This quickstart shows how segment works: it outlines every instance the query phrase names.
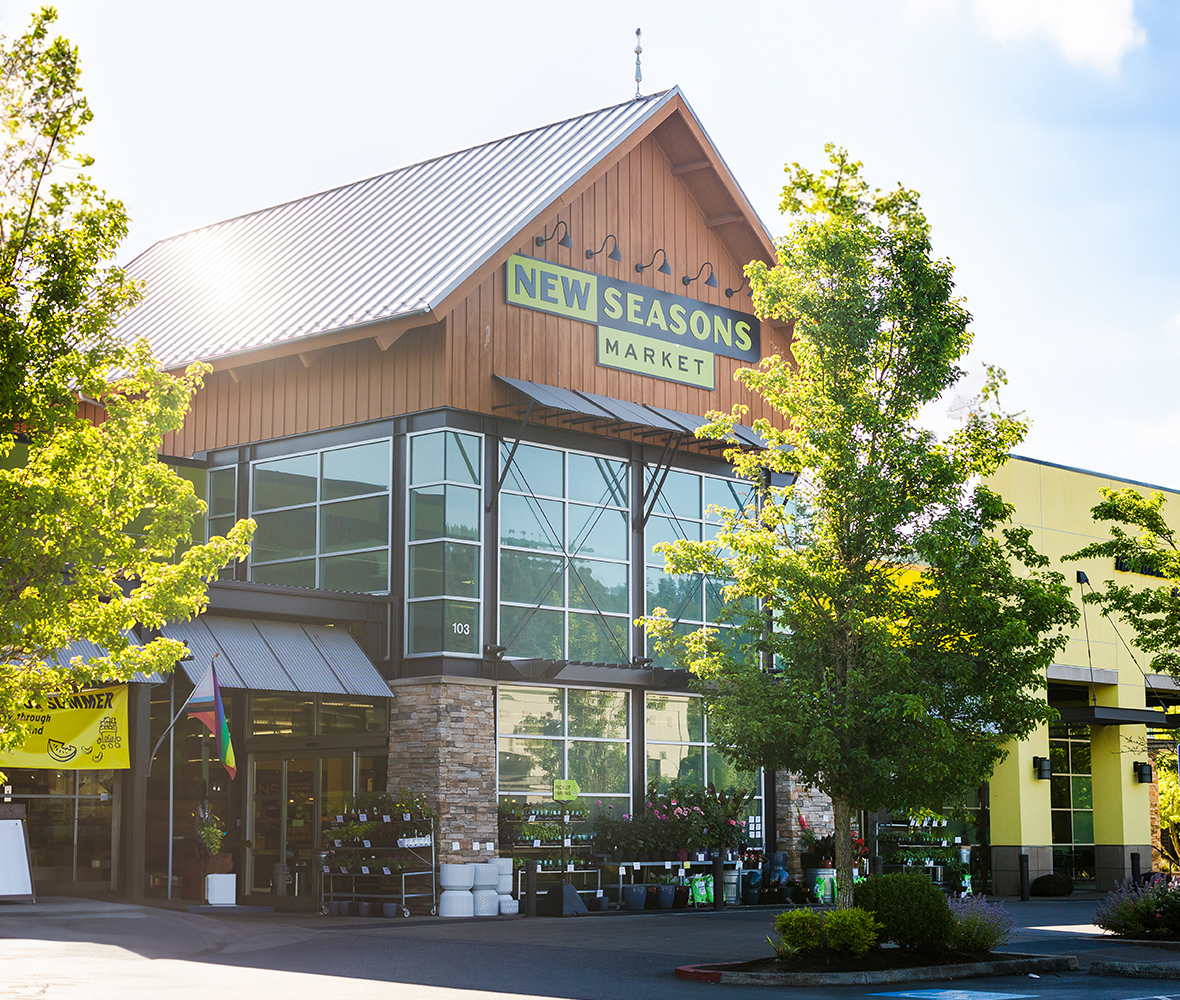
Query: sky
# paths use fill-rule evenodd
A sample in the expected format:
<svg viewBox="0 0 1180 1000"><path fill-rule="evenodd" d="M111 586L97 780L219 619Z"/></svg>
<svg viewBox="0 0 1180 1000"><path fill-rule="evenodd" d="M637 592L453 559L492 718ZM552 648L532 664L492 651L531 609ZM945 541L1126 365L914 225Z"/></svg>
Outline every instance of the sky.
<svg viewBox="0 0 1180 1000"><path fill-rule="evenodd" d="M133 217L123 263L166 236L633 98L635 27L642 27L642 94L679 86L772 235L787 229L778 207L787 162L820 168L826 141L848 148L874 186L915 188L932 225L935 253L954 262L958 289L975 319L964 399L974 394L984 362L1005 368L1009 381L1000 403L1033 423L1017 454L1180 489L1180 192L1175 177L1180 158L1180 6L1169 0L735 0L633 0L407 3L403 0L240 0L179 4L148 0L57 0L59 30L81 48L84 87L95 116L82 147L96 157L94 177ZM19 34L34 8L29 0L0 0L0 33ZM953 426L953 396L931 407L925 418L940 431Z"/></svg>

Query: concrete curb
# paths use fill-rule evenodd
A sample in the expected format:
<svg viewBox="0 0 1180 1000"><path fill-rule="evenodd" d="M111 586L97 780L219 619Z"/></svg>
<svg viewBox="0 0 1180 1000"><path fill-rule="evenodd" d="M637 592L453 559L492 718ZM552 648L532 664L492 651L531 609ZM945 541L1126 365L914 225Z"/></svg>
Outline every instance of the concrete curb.
<svg viewBox="0 0 1180 1000"><path fill-rule="evenodd" d="M738 971L732 967L746 963L727 963L679 967L674 971L677 978L730 985L809 986L869 985L957 979L990 976L1016 975L1037 972L1075 971L1079 968L1076 956L1013 955L1004 959L983 962L858 972L830 973L787 973Z"/></svg>
<svg viewBox="0 0 1180 1000"><path fill-rule="evenodd" d="M1148 963L1109 961L1094 961L1089 966L1088 971L1090 975L1105 975L1132 978L1171 979L1180 979L1180 964L1172 963Z"/></svg>

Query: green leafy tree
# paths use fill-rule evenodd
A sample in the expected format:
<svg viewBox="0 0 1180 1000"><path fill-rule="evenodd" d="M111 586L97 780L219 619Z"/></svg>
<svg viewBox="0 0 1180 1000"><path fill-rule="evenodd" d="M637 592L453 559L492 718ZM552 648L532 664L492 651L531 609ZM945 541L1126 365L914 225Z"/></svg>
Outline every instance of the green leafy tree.
<svg viewBox="0 0 1180 1000"><path fill-rule="evenodd" d="M180 428L202 372L195 367L178 379L159 370L147 346L124 347L113 330L118 316L143 294L111 261L127 226L123 205L101 194L80 170L91 162L73 149L91 115L79 90L77 52L66 40L48 35L56 13L46 7L24 35L0 47L6 117L0 169L0 751L19 746L25 739L24 707L43 707L49 697L104 680L125 680L137 671L168 671L184 652L182 644L160 637L140 647L127 634L137 624L153 629L199 612L206 604L206 583L230 560L246 556L253 523L240 522L223 538L191 546L192 524L205 510L189 482L157 459L161 435ZM87 639L109 651L106 657L60 665L54 655L77 639ZM93 420L78 412L82 399Z"/></svg>
<svg viewBox="0 0 1180 1000"><path fill-rule="evenodd" d="M830 166L816 175L793 164L781 206L794 217L787 236L778 241L778 266L748 265L758 314L793 322L792 362L774 356L737 377L788 419L786 431L760 420L755 427L771 444L764 453L729 452L737 474L756 483L769 483L768 473L788 474L793 486L764 488L756 512L730 512L716 541L665 546L669 570L728 577L726 609L738 632L762 637L737 644L721 641L725 630L703 629L677 641L666 616L657 612L648 625L690 665L709 706L711 736L739 766L787 769L825 792L833 801L840 906L852 905L852 810L941 805L980 785L1003 756L1005 741L1025 736L1050 715L1041 695L1046 667L1066 640L1060 629L1078 617L1064 580L1029 543L1030 531L1009 524L1012 508L983 482L1025 433L1024 421L999 411L995 396L1003 373L991 370L981 406L942 443L915 423L920 410L963 376L957 363L970 346L969 313L954 295L951 264L932 259L928 223L912 190L872 191L846 153L829 147ZM727 435L740 409L699 432L713 438ZM743 610L753 597L761 611Z"/></svg>

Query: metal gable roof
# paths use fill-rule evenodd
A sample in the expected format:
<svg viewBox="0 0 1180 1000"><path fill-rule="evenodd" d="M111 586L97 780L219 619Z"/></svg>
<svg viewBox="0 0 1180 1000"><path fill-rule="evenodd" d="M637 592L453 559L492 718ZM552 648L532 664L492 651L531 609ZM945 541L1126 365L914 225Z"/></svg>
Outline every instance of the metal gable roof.
<svg viewBox="0 0 1180 1000"><path fill-rule="evenodd" d="M517 232L678 93L677 88L417 164L159 241L129 264L128 274L147 283L148 297L118 324L124 339L148 338L164 367L175 367L197 359L214 359L340 329L429 312Z"/></svg>

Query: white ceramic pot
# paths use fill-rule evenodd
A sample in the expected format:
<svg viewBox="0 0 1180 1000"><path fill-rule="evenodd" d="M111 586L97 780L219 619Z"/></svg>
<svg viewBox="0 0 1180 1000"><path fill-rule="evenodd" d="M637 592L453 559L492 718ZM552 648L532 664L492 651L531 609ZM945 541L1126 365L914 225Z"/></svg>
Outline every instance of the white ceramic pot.
<svg viewBox="0 0 1180 1000"><path fill-rule="evenodd" d="M491 863L496 866L500 875L511 875L513 871L513 858L498 858L492 859Z"/></svg>
<svg viewBox="0 0 1180 1000"><path fill-rule="evenodd" d="M473 871L473 878L471 884L473 890L489 889L495 890L498 881L499 873L497 866L489 861L482 863L475 863L469 866Z"/></svg>
<svg viewBox="0 0 1180 1000"><path fill-rule="evenodd" d="M519 902L511 897L500 896L500 915L517 915L519 912Z"/></svg>
<svg viewBox="0 0 1180 1000"><path fill-rule="evenodd" d="M498 916L500 905L500 898L494 889L476 889L471 892L473 903L474 916Z"/></svg>
<svg viewBox="0 0 1180 1000"><path fill-rule="evenodd" d="M512 894L514 879L512 873L502 874L498 876L496 889L499 894Z"/></svg>
<svg viewBox="0 0 1180 1000"><path fill-rule="evenodd" d="M467 890L471 889L473 884L472 880L474 875L473 866L465 864L443 863L440 867L440 876L439 881L444 890L448 889Z"/></svg>
<svg viewBox="0 0 1180 1000"><path fill-rule="evenodd" d="M439 899L439 915L445 917L470 917L474 915L474 899L471 891L462 889L448 889L441 893Z"/></svg>

